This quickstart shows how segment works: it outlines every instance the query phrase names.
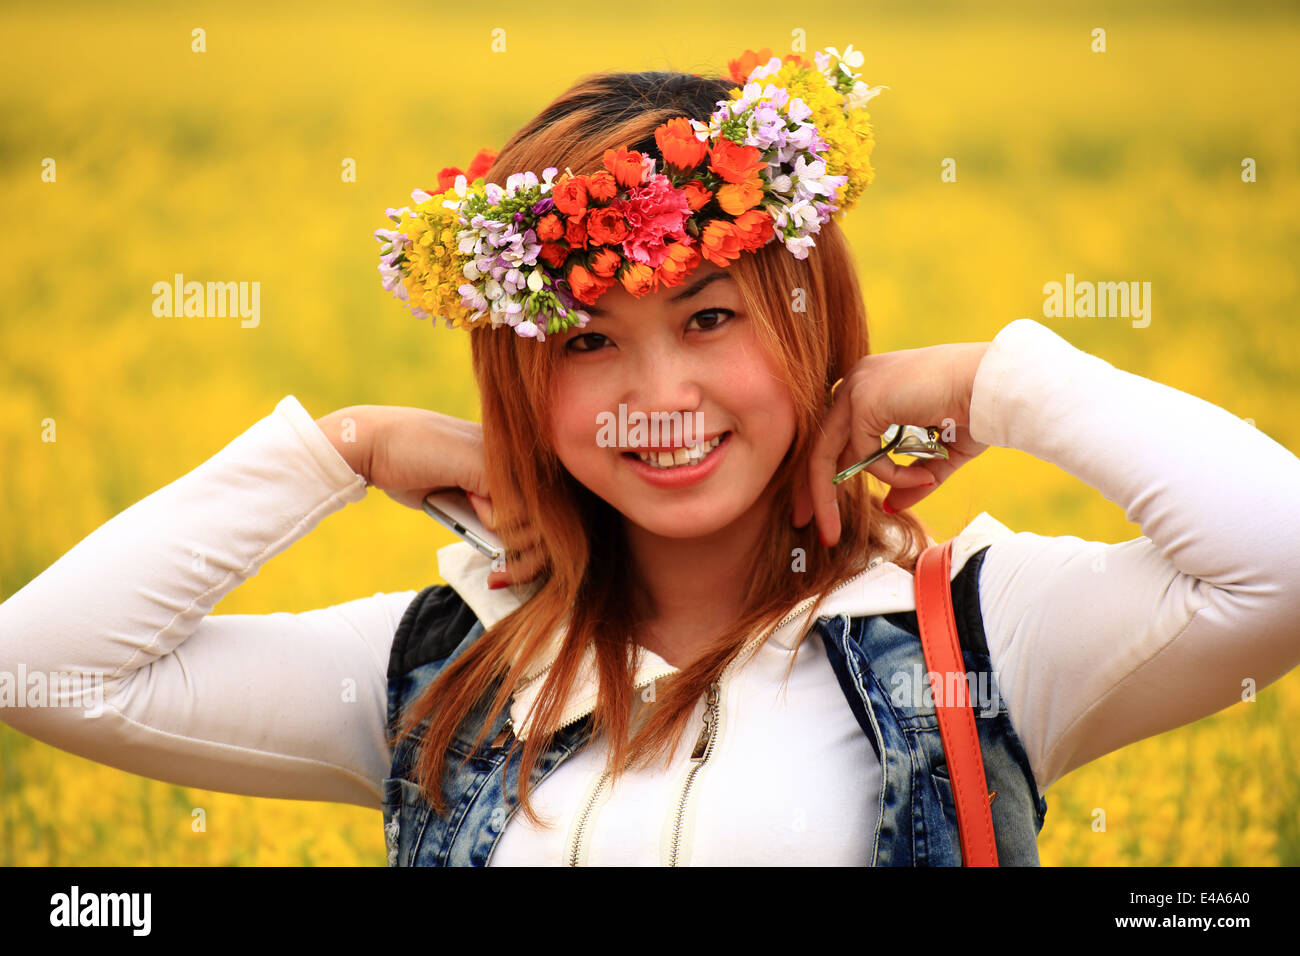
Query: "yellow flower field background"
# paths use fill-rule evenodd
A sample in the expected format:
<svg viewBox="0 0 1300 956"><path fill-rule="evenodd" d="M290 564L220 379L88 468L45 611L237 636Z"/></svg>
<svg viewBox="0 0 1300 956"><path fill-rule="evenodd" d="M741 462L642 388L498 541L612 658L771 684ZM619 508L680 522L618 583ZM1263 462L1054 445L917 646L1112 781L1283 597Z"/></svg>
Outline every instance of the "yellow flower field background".
<svg viewBox="0 0 1300 956"><path fill-rule="evenodd" d="M720 70L746 47L790 51L792 39L865 51L864 80L891 87L873 102L876 180L845 224L856 249L877 351L992 338L1008 321L1030 315L1087 352L1225 407L1298 450L1296 305L1298 129L1295 14L1281 7L1234 5L1228 14L1170 4L1137 16L1124 6L1050 8L1010 3L817 12L761 2L736 10L665 2L638 11L580 2L547 17L536 4L497 4L485 15L414 3L345 6L232 4L59 4L9 9L0 43L5 123L0 125L3 264L0 268L0 599L11 595L110 516L197 466L292 393L316 416L352 403L422 405L467 418L478 417L465 337L414 319L380 288L373 231L444 165L465 165L480 146L496 147L582 72L615 69ZM1299 672L1244 703L1096 761L1053 785L1040 846L1044 864L1300 864ZM0 864L383 865L381 814L358 807L230 796L151 781L71 756L0 725ZM298 611L437 582L435 550L453 539L432 521L373 490L269 563L218 606L217 614ZM1141 534L1114 504L1068 473L1013 449L992 449L916 509L942 538L986 510L1013 529L1115 542ZM261 282L261 324L242 329L237 318L155 318L151 286L178 272L188 279ZM1146 329L1121 318L1044 318L1042 286L1071 272L1080 280L1151 281L1153 313ZM1252 464L1222 450L1249 497ZM944 158L956 160L956 182L940 181ZM206 30L206 52L191 51L193 28ZM1258 182L1242 182L1244 158L1256 161ZM45 418L57 422L57 442L40 440ZM56 182L41 181L45 158L56 160ZM1094 28L1106 30L1106 52L1092 51ZM357 182L341 177L345 160L356 161ZM1106 830L1092 829L1095 809L1105 809Z"/></svg>

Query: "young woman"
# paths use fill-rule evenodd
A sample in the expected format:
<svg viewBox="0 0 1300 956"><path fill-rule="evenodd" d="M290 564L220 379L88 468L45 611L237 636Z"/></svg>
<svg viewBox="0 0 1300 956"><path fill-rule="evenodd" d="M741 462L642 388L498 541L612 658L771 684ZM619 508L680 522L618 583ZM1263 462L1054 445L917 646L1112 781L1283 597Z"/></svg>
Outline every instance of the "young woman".
<svg viewBox="0 0 1300 956"><path fill-rule="evenodd" d="M568 224L538 223L561 266L591 265L551 288L568 309L533 323L478 301L474 285L456 319L470 331L482 426L418 408L357 405L314 419L292 395L198 468L112 518L0 606L0 668L103 675L103 711L92 721L70 706L5 708L0 717L28 735L106 764L182 785L261 796L336 801L383 809L391 864L960 864L956 818L933 706L922 687L911 572L930 537L907 510L989 445L1017 448L1061 467L1122 507L1144 536L1119 544L1013 532L983 513L954 539L951 581L966 664L985 677L975 707L1001 863L1034 863L1048 786L1076 767L1125 745L1211 714L1239 699L1245 679L1262 689L1300 662L1300 459L1232 414L1195 397L1115 368L1027 318L1009 323L992 340L871 354L852 257L835 220L819 221L814 244L772 241L732 254L706 229L690 234L708 253L681 275L661 267L651 288L630 264L597 297L581 286L601 279L597 218L576 205L577 183L599 199L602 170L635 189L644 156L669 170L686 144L656 135L675 116L703 122L766 61L751 55L725 79L658 73L587 76L516 134L485 171L498 188L519 170L568 170L530 213L565 212ZM372 485L415 509L430 489L462 487L511 553L504 571L461 542L438 553L444 583L295 614L211 615L223 595ZM879 500L860 477L836 484L831 477L881 447L881 436L894 423L941 426L949 457L900 466L883 457L866 469L892 488ZM618 410L699 414L704 435L609 445L598 426ZM414 281L417 257L460 240L411 228L400 294L420 314L440 315L445 285ZM723 222L746 185L701 171L701 189L671 184ZM841 208L870 175L861 153L838 191ZM707 170L735 170L713 138ZM697 444L668 456L645 447ZM555 322L583 308L586 325ZM468 177L434 196L463 195Z"/></svg>

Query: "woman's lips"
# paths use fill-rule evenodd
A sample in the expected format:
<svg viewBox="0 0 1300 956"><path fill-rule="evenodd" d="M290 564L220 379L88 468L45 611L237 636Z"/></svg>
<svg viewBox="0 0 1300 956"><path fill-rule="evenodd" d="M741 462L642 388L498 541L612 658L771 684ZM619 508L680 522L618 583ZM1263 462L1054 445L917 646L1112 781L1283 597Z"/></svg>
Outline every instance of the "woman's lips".
<svg viewBox="0 0 1300 956"><path fill-rule="evenodd" d="M731 431L723 432L721 440L700 462L668 468L658 468L646 463L634 452L624 452L621 457L628 463L632 470L650 484L660 488L673 489L691 485L703 480L718 468L730 445Z"/></svg>

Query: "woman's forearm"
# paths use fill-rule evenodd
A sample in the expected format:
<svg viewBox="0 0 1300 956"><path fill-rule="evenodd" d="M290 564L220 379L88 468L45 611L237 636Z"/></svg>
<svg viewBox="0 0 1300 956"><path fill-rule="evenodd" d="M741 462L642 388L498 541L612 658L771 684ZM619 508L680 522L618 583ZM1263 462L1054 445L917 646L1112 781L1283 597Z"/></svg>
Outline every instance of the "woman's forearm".
<svg viewBox="0 0 1300 956"><path fill-rule="evenodd" d="M33 737L109 765L187 785L263 795L336 800L378 806L377 776L383 775L384 663L398 617L414 592L368 598L303 614L209 615L223 597L326 517L366 495L364 480L352 470L292 395L200 466L131 506L94 531L0 606L0 671L55 683L59 674L78 673L86 690L100 682L100 712L89 698L81 707L42 705L30 695L0 710L0 719Z"/></svg>
<svg viewBox="0 0 1300 956"><path fill-rule="evenodd" d="M1056 464L1123 508L1144 536L1117 544L1023 533L993 544L981 570L981 597L986 630L1001 688L1042 787L1079 765L1131 742L1211 714L1240 699L1246 680L1261 688L1300 663L1300 459L1244 420L1195 396L1122 370L1075 348L1051 330L1026 318L1001 330L976 374L971 411L971 435L981 442L1018 449Z"/></svg>

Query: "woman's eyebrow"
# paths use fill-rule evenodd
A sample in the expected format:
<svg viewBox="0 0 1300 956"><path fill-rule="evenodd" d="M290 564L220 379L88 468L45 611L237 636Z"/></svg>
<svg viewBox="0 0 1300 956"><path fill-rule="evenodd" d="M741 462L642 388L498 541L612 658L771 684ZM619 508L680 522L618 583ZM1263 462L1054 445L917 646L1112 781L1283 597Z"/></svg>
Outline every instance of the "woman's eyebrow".
<svg viewBox="0 0 1300 956"><path fill-rule="evenodd" d="M695 296L714 281L721 280L734 281L729 273L723 270L719 270L708 274L698 279L685 289L672 297L669 301L674 303ZM606 311L590 306L584 306L583 310L592 316L607 316Z"/></svg>

